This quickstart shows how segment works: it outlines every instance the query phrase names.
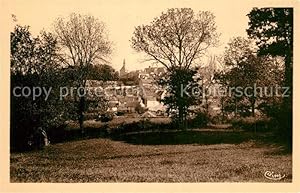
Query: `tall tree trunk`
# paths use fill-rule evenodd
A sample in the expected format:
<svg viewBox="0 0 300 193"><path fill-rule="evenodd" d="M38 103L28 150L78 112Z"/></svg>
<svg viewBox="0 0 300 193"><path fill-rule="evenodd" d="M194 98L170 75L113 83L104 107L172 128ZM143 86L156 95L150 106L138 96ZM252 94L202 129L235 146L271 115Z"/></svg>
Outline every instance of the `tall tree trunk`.
<svg viewBox="0 0 300 193"><path fill-rule="evenodd" d="M224 113L225 115L224 108L224 99L222 96L221 101L221 106L222 120L222 124L224 121L224 116L225 118Z"/></svg>
<svg viewBox="0 0 300 193"><path fill-rule="evenodd" d="M83 112L84 114L85 104L85 96L81 96L79 99L79 103L78 114L78 122L79 120L80 129L82 134L85 134L85 130L83 124L84 120L84 116Z"/></svg>
<svg viewBox="0 0 300 193"><path fill-rule="evenodd" d="M235 110L234 113L235 111L234 116L237 117L237 100L235 96L234 102L235 108Z"/></svg>
<svg viewBox="0 0 300 193"><path fill-rule="evenodd" d="M256 101L254 97L252 97L251 100L251 113L252 117L255 117L255 103Z"/></svg>
<svg viewBox="0 0 300 193"><path fill-rule="evenodd" d="M292 121L293 101L293 97L292 99L293 91L293 83L292 85L293 71L292 52L293 51L288 51L288 52L285 57L285 87L288 87L289 89L289 95L288 97L284 97L282 105L282 113L281 128L282 126L284 130L284 134L286 138L286 141L288 145L288 147L292 148L292 125L293 119Z"/></svg>
<svg viewBox="0 0 300 193"><path fill-rule="evenodd" d="M293 66L292 61L292 53L290 52L288 52L285 57L285 86L292 87L292 72L293 70L291 69L293 68L292 64Z"/></svg>
<svg viewBox="0 0 300 193"><path fill-rule="evenodd" d="M180 129L183 129L183 121L184 123L183 118L183 108L181 105L179 108L179 125Z"/></svg>
<svg viewBox="0 0 300 193"><path fill-rule="evenodd" d="M209 109L208 98L209 97L205 96L205 105L206 115L210 114L209 113Z"/></svg>

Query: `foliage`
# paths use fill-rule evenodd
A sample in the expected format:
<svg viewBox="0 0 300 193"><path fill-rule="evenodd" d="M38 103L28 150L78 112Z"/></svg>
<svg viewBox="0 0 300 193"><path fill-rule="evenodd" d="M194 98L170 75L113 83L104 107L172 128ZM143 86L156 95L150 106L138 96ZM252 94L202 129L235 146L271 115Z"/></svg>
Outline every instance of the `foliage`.
<svg viewBox="0 0 300 193"><path fill-rule="evenodd" d="M149 25L143 25L136 27L131 42L134 49L139 52L143 52L150 58L148 59L161 64L169 69L173 67L179 66L184 68L188 68L194 64L203 54L208 48L216 45L218 41L218 35L216 32L215 16L209 11L194 13L193 9L187 8L168 9L166 13L162 13L160 17L156 17Z"/></svg>
<svg viewBox="0 0 300 193"><path fill-rule="evenodd" d="M271 87L275 87L282 84L283 78L283 73L281 64L277 60L279 59L268 56L257 56L255 47L252 41L241 37L235 37L229 42L224 54L224 62L227 67L228 68L214 76L220 83L227 88L228 95L222 99L223 105L223 109L226 111L238 113L248 116L248 109L251 108L251 113L254 117L254 112L257 107L257 103L268 102L270 98L274 98L275 93L275 89L271 89ZM265 88L267 88L268 94L271 96L266 96Z"/></svg>
<svg viewBox="0 0 300 193"><path fill-rule="evenodd" d="M113 120L114 114L115 113L111 113L107 112L99 115L98 116L97 120L100 120L102 122L107 122Z"/></svg>
<svg viewBox="0 0 300 193"><path fill-rule="evenodd" d="M263 55L270 54L274 56L286 56L292 52L293 44L293 8L255 8L248 14L249 20L249 27L247 30L247 32L250 37L255 39L257 44L259 48L259 53Z"/></svg>
<svg viewBox="0 0 300 193"><path fill-rule="evenodd" d="M64 51L62 58L62 60L67 66L71 66L75 67L73 71L74 82L73 86L77 88L81 87L85 88L89 76L96 76L90 73L93 68L92 66L96 64L107 63L107 58L111 53L111 43L108 39L104 24L92 16L88 15L83 15L72 13L68 19L58 18L54 25L55 25L55 33L58 38L59 45L61 46ZM80 97L75 97L74 100L78 107L77 111L78 119L82 133L84 133L83 123L84 119L84 115L86 103L86 96L83 95L83 91L81 89ZM106 72L111 70L106 67L103 69L102 67L102 72Z"/></svg>
<svg viewBox="0 0 300 193"><path fill-rule="evenodd" d="M278 121L282 130L281 136L286 140L289 146L291 146L292 142L292 92L293 56L293 8L255 8L248 14L249 20L249 27L247 30L248 35L255 40L259 48L258 53L261 55L265 55L280 56L284 57L285 64L284 83L285 86L290 88L289 97L285 97L282 102L279 114Z"/></svg>
<svg viewBox="0 0 300 193"><path fill-rule="evenodd" d="M28 26L21 26L17 25L11 33L11 145L12 149L16 149L20 150L26 148L27 144L28 136L36 132L38 127L48 130L53 127L61 125L65 119L69 117L69 104L59 100L59 87L64 81L64 77L59 74L58 48L56 38L50 33L42 32L40 37L33 37L30 32ZM18 97L13 95L14 88L19 87L24 87L26 86L31 88L36 87L43 87L47 89L52 88L51 92L46 101L44 94L34 100L29 97Z"/></svg>
<svg viewBox="0 0 300 193"><path fill-rule="evenodd" d="M214 124L219 125L225 124L229 122L228 117L221 113L219 113L215 115L210 117L210 123Z"/></svg>
<svg viewBox="0 0 300 193"><path fill-rule="evenodd" d="M184 69L177 67L179 68L173 68L165 78L160 79L159 84L166 87L168 95L161 100L167 107L167 112L172 115L172 112L176 112L174 117L173 117L176 122L178 120L179 126L183 127L187 119L188 112L188 108L192 105L196 105L199 99L201 93L200 86L197 81L194 77L198 70L192 69Z"/></svg>
<svg viewBox="0 0 300 193"><path fill-rule="evenodd" d="M207 114L208 113L198 112L195 117L191 119L188 121L189 127L194 128L192 127L198 128L206 126L209 121L209 118Z"/></svg>
<svg viewBox="0 0 300 193"><path fill-rule="evenodd" d="M119 80L123 82L124 85L132 86L133 85L138 85L139 83L138 73L132 72L134 73L130 72L132 73L128 73L122 76L122 78L121 76Z"/></svg>
<svg viewBox="0 0 300 193"><path fill-rule="evenodd" d="M101 64L103 65L96 65L90 66L89 73L87 79L92 80L109 81L114 81L119 79L119 74L111 66L106 64Z"/></svg>
<svg viewBox="0 0 300 193"><path fill-rule="evenodd" d="M210 47L217 46L219 33L218 35L216 31L215 16L209 11L195 13L191 8L177 8L175 9L169 9L164 13L154 19L149 25L143 25L136 27L131 42L133 47L136 51L145 53L150 61L164 65L167 69L167 77L163 78L160 84L168 87L169 96L166 97L163 101L168 107L169 113L173 112L181 127L186 120L187 112L188 107L195 103L196 99L192 96L185 95L181 96L181 85L184 89L189 84L187 92L191 92L191 90L198 82L192 79L196 72L192 67L198 64L199 60L207 50Z"/></svg>
<svg viewBox="0 0 300 193"><path fill-rule="evenodd" d="M159 122L155 122L151 121L148 119L144 120L141 120L129 123L126 123L122 124L115 128L111 129L110 133L113 138L118 138L123 135L127 133L137 132L154 131L162 131L166 130L175 129L174 125L170 124L172 123Z"/></svg>
<svg viewBox="0 0 300 193"><path fill-rule="evenodd" d="M264 132L271 131L273 125L271 124L270 119L266 118L256 117L247 117L243 118L239 118L231 120L232 126L234 128L238 129L242 129L246 131L259 132Z"/></svg>

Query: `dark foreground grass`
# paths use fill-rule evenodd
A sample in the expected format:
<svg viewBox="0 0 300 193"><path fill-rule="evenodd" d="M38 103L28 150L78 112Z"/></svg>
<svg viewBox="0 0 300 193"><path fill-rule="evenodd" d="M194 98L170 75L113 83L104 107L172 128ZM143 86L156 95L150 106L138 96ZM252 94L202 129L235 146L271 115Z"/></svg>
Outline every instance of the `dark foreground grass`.
<svg viewBox="0 0 300 193"><path fill-rule="evenodd" d="M227 133L219 137L215 136L209 140L212 134L202 132L202 138L194 137L188 144L182 143L168 144L170 143L152 144L149 143L155 139L164 140L155 134L143 136L140 135L128 136L123 139L118 138L117 141L109 139L90 139L56 144L49 146L43 150L24 153L12 153L10 169L11 174L11 182L224 182L292 182L292 158L291 154L282 153L280 146L262 143L247 136L239 140L234 138L240 137L245 134ZM285 178L279 181L274 181L266 179L263 174L267 171L272 171L276 173L286 174ZM173 132L168 140L173 141L175 137L179 141L187 138L181 133ZM214 143L207 143L213 139L215 139ZM201 136L201 130L197 135ZM134 138L142 138L134 141ZM207 140L205 143L198 142ZM141 139L147 140L143 143ZM226 140L221 140L225 137Z"/></svg>

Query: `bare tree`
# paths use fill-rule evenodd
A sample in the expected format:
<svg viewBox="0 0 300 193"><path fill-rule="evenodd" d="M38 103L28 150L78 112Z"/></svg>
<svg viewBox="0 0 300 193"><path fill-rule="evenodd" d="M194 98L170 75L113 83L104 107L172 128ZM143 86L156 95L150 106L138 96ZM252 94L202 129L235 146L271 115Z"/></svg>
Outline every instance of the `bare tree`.
<svg viewBox="0 0 300 193"><path fill-rule="evenodd" d="M93 64L100 64L104 62L107 63L107 58L111 53L111 43L108 39L108 36L106 32L104 23L100 21L92 16L88 15L82 15L73 13L66 19L62 18L58 18L54 25L55 32L58 38L58 40L62 48L63 54L62 60L66 66L74 66L76 70L76 75L75 86L78 88L85 88L88 75L90 68ZM79 103L78 108L78 119L82 133L84 133L83 122L83 113L85 109L85 101L84 90L80 89Z"/></svg>
<svg viewBox="0 0 300 193"><path fill-rule="evenodd" d="M178 8L174 9L168 9L166 13L162 13L160 17L155 18L149 25L143 25L136 27L131 42L134 49L139 52L144 52L149 58L147 59L163 65L168 69L175 67L187 69L196 61L197 61L208 48L217 44L219 34L216 33L215 17L211 12L205 11L201 11L196 14L194 12L191 8Z"/></svg>

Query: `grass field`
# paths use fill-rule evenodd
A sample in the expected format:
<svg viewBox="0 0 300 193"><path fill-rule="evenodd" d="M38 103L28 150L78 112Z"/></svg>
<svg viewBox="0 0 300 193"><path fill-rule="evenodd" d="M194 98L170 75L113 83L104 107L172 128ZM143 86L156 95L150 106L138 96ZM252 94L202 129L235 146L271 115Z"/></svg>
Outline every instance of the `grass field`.
<svg viewBox="0 0 300 193"><path fill-rule="evenodd" d="M284 153L278 145L264 143L265 138L263 136L257 140L250 134L240 132L201 130L197 131L183 133L182 132L141 134L129 134L112 140L108 138L89 139L55 144L51 145L40 151L35 151L23 153L12 153L10 169L11 173L11 182L224 182L292 182L292 158L291 154ZM265 178L263 174L267 171L272 171L276 173L284 174L287 176L280 181L273 181Z"/></svg>

